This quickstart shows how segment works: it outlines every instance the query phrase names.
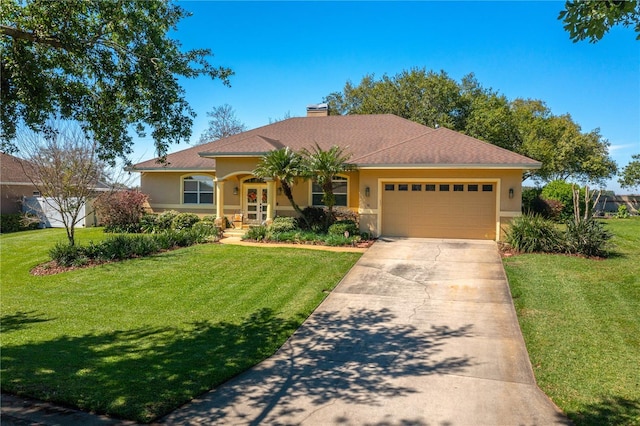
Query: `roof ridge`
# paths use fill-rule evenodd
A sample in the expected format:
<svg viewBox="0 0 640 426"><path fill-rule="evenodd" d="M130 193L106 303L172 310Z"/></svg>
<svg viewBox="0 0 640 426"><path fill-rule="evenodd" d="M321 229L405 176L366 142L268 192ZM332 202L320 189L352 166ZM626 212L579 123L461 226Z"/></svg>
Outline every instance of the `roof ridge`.
<svg viewBox="0 0 640 426"><path fill-rule="evenodd" d="M266 136L258 134L257 137L258 137L264 140L275 148L278 149L284 148L284 144L281 143L280 140L276 139L270 138Z"/></svg>
<svg viewBox="0 0 640 426"><path fill-rule="evenodd" d="M523 157L532 159L526 156L515 151L513 151L495 144L491 142L482 140L464 133L447 128L440 127L434 130L444 130L456 133L465 137L473 140L491 145L492 147L510 154L514 154ZM533 161L538 161L537 159Z"/></svg>
<svg viewBox="0 0 640 426"><path fill-rule="evenodd" d="M390 145L368 153L352 160L353 161L359 160L381 152L394 148L411 141L424 136L437 130L426 126L428 130L418 135L409 138L397 143L393 145Z"/></svg>

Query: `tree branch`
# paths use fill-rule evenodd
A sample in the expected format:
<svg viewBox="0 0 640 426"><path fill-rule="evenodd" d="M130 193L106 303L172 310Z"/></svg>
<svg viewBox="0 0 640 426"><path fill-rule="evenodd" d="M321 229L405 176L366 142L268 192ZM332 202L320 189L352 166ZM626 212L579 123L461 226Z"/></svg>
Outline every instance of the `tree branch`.
<svg viewBox="0 0 640 426"><path fill-rule="evenodd" d="M0 25L0 34L1 34L17 39L25 40L37 43L41 43L46 44L59 49L65 49L67 48L63 42L59 38L52 36L40 36L34 33L23 30L17 28L4 25Z"/></svg>

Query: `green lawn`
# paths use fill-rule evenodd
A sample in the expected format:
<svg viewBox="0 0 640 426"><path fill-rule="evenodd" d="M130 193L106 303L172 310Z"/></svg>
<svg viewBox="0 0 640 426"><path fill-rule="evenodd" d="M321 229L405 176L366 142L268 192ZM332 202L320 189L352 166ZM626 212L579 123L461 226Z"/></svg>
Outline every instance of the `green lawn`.
<svg viewBox="0 0 640 426"><path fill-rule="evenodd" d="M315 308L357 260L361 254L283 248L247 247L214 244L195 246L150 257L46 276L30 276L29 269L48 259L47 251L55 242L64 240L64 230L51 229L1 235L1 390L131 419L146 422L164 414L271 355ZM105 237L100 229L78 230L79 244Z"/></svg>
<svg viewBox="0 0 640 426"><path fill-rule="evenodd" d="M615 255L605 260L594 260L556 255L524 255L508 258L504 262L521 326L539 386L578 425L640 425L640 217L630 219L613 219L605 221L607 228L615 234Z"/></svg>

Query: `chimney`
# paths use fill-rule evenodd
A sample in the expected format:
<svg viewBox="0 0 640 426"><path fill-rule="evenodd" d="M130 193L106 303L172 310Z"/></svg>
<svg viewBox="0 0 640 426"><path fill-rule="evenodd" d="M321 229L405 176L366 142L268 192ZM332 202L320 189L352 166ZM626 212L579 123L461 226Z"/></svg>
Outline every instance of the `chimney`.
<svg viewBox="0 0 640 426"><path fill-rule="evenodd" d="M329 114L329 108L327 103L323 103L319 104L315 104L309 105L307 107L307 117L317 117L328 116Z"/></svg>

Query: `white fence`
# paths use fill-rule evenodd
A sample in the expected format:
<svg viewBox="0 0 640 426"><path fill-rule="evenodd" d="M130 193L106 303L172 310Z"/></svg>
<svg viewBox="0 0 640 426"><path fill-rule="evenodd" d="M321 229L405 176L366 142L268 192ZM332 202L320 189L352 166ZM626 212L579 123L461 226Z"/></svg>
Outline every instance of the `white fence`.
<svg viewBox="0 0 640 426"><path fill-rule="evenodd" d="M35 214L40 220L40 226L44 228L63 228L64 224L62 216L52 205L56 206L51 198L37 197L24 197L22 204L23 213ZM95 214L89 206L89 211L87 214L87 205L83 204L80 208L80 211L75 225L78 227L95 226L97 222ZM67 214L68 222L71 222L71 218Z"/></svg>

